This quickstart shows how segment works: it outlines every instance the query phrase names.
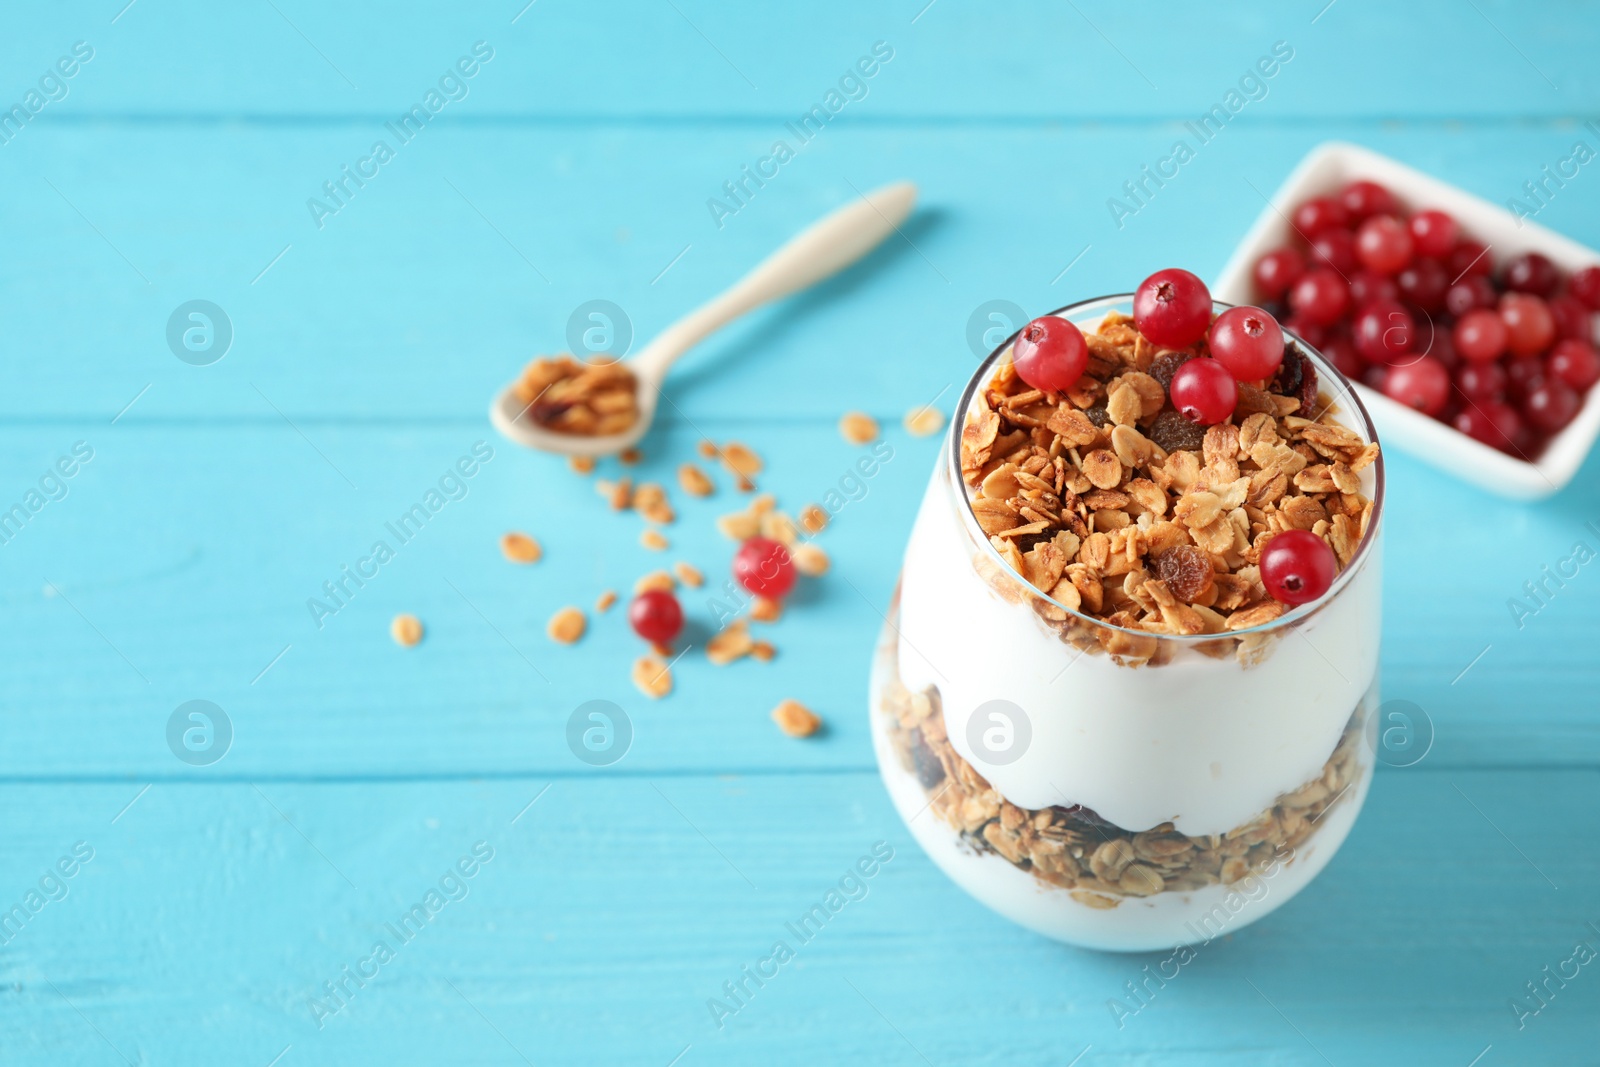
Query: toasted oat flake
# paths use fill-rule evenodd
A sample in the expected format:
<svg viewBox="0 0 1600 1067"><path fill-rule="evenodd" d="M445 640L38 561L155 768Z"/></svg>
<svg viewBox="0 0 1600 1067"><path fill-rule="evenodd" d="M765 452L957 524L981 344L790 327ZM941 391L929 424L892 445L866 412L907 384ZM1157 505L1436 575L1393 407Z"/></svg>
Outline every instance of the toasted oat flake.
<svg viewBox="0 0 1600 1067"><path fill-rule="evenodd" d="M551 431L576 435L609 435L623 432L633 426L638 417L636 383L633 373L626 365L611 357L597 357L587 363L568 355L536 358L528 364L515 386L514 391L526 417Z"/></svg>
<svg viewBox="0 0 1600 1067"><path fill-rule="evenodd" d="M769 642L762 640L753 641L750 653L751 657L762 662L769 662L776 657L776 647Z"/></svg>
<svg viewBox="0 0 1600 1067"><path fill-rule="evenodd" d="M827 552L815 544L807 543L794 547L790 552L791 560L799 573L809 577L817 577L826 573L830 565L830 560Z"/></svg>
<svg viewBox="0 0 1600 1067"><path fill-rule="evenodd" d="M713 495L714 486L708 475L697 465L693 463L684 463L679 467L678 476L680 487L690 495L702 497Z"/></svg>
<svg viewBox="0 0 1600 1067"><path fill-rule="evenodd" d="M830 517L828 512L819 505L811 504L802 509L799 516L799 524L808 534L813 535L821 532L827 525Z"/></svg>
<svg viewBox="0 0 1600 1067"><path fill-rule="evenodd" d="M501 551L506 559L514 563L527 564L539 561L542 556L542 549L538 542L531 537L521 532L507 532L500 540Z"/></svg>
<svg viewBox="0 0 1600 1067"><path fill-rule="evenodd" d="M645 548L656 551L666 550L669 546L668 539L657 530L653 529L645 529L640 536L640 544Z"/></svg>
<svg viewBox="0 0 1600 1067"><path fill-rule="evenodd" d="M568 457L568 465L571 470L577 473L586 475L593 472L596 466L596 459L592 456L577 455Z"/></svg>
<svg viewBox="0 0 1600 1067"><path fill-rule="evenodd" d="M772 711L771 716L783 732L792 737L808 737L814 735L822 725L820 717L798 701L786 698Z"/></svg>
<svg viewBox="0 0 1600 1067"><path fill-rule="evenodd" d="M739 442L729 442L720 449L720 460L730 472L742 478L749 479L763 470L763 464L761 458L747 446Z"/></svg>
<svg viewBox="0 0 1600 1067"><path fill-rule="evenodd" d="M923 405L912 409L905 416L903 422L905 429L914 436L923 437L939 433L944 428L945 420L943 412L929 405Z"/></svg>
<svg viewBox="0 0 1600 1067"><path fill-rule="evenodd" d="M642 454L638 448L629 448L622 451L619 455L620 462L625 465L635 465L640 462L642 458Z"/></svg>
<svg viewBox="0 0 1600 1067"><path fill-rule="evenodd" d="M423 623L413 614L399 614L394 617L391 623L390 632L394 641L404 647L413 647L420 642L424 634Z"/></svg>
<svg viewBox="0 0 1600 1067"><path fill-rule="evenodd" d="M669 664L656 655L639 657L633 665L631 673L632 681L641 692L652 699L661 699L672 692L673 680Z"/></svg>
<svg viewBox="0 0 1600 1067"><path fill-rule="evenodd" d="M700 455L705 458L715 458L719 452L717 447L711 440L703 439L697 443L697 450Z"/></svg>
<svg viewBox="0 0 1600 1067"><path fill-rule="evenodd" d="M587 622L584 613L576 607L569 606L561 609L552 616L547 625L547 635L557 643L570 644L577 642L585 633Z"/></svg>
<svg viewBox="0 0 1600 1067"><path fill-rule="evenodd" d="M782 603L778 600L757 595L753 600L750 609L750 617L758 622L773 623L778 621L782 614Z"/></svg>
<svg viewBox="0 0 1600 1067"><path fill-rule="evenodd" d="M606 612L617 602L618 596L614 590L605 590L599 596L596 601L595 610L600 613Z"/></svg>
<svg viewBox="0 0 1600 1067"><path fill-rule="evenodd" d="M595 482L595 487L598 494L607 501L614 510L625 510L632 504L632 478L624 477L614 483L608 480L601 479Z"/></svg>
<svg viewBox="0 0 1600 1067"><path fill-rule="evenodd" d="M879 426L876 420L864 413L853 411L847 413L840 419L839 428L842 437L851 444L858 445L870 443L879 436Z"/></svg>
<svg viewBox="0 0 1600 1067"><path fill-rule="evenodd" d="M673 574L686 586L699 589L704 583L703 573L685 561L679 561L673 564Z"/></svg>
<svg viewBox="0 0 1600 1067"><path fill-rule="evenodd" d="M675 589L676 584L672 575L662 569L646 574L635 583L634 590L635 596L652 590L671 591Z"/></svg>
<svg viewBox="0 0 1600 1067"><path fill-rule="evenodd" d="M633 493L632 504L635 510L650 522L661 524L669 524L675 521L676 515L669 502L664 488L659 483L641 483Z"/></svg>
<svg viewBox="0 0 1600 1067"><path fill-rule="evenodd" d="M750 653L753 647L746 620L740 619L731 623L707 641L706 652L709 660L716 666L726 665Z"/></svg>

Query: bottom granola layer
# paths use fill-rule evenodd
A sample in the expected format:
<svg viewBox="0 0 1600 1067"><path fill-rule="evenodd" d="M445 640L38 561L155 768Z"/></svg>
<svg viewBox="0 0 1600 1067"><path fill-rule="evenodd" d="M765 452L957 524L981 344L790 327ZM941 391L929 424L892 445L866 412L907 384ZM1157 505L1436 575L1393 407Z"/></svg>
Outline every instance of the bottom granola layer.
<svg viewBox="0 0 1600 1067"><path fill-rule="evenodd" d="M1193 837L1176 832L1171 822L1138 833L1117 827L1082 806L1023 809L1010 803L950 745L937 687L914 693L892 678L880 696L888 737L901 765L929 796L929 808L976 851L998 855L1046 883L1066 890L1082 905L1104 909L1117 907L1125 898L1197 890L1210 885L1235 883L1251 872L1285 860L1316 833L1326 812L1343 800L1348 789L1365 773L1360 757L1365 707L1356 707L1322 773L1247 822L1223 834Z"/></svg>

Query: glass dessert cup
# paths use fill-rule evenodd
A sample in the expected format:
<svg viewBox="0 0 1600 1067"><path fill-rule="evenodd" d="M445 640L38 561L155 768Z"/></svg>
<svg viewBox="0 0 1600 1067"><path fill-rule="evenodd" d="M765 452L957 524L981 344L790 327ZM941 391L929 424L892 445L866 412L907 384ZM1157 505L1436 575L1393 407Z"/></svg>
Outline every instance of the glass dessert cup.
<svg viewBox="0 0 1600 1067"><path fill-rule="evenodd" d="M1065 942L1105 950L1152 950L1203 942L1253 923L1291 898L1327 864L1351 828L1368 791L1375 760L1366 733L1378 700L1383 472L1381 456L1358 475L1372 508L1366 532L1326 595L1258 626L1200 634L1161 634L1109 624L1046 596L1008 566L977 523L961 473L961 435L968 414L1009 350L1009 340L980 366L964 392L911 535L895 600L874 659L869 702L876 753L890 797L921 846L947 874L980 902L1027 928ZM1349 383L1301 341L1338 422L1369 443L1377 438ZM1109 297L1053 311L1090 331L1109 312L1129 313L1132 297Z"/></svg>

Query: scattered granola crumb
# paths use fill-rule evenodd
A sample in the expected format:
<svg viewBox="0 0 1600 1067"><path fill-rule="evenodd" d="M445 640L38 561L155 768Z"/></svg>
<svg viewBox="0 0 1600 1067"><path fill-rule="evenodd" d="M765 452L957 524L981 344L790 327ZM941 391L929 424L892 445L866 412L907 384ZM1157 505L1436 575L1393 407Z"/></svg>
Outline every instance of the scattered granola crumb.
<svg viewBox="0 0 1600 1067"><path fill-rule="evenodd" d="M709 440L703 439L697 444L697 449L700 455L705 458L713 458L717 456L718 452L717 446Z"/></svg>
<svg viewBox="0 0 1600 1067"><path fill-rule="evenodd" d="M821 719L813 712L795 700L785 699L772 711L771 716L783 732L792 737L809 737L816 733L821 725Z"/></svg>
<svg viewBox="0 0 1600 1067"><path fill-rule="evenodd" d="M729 441L720 451L721 462L731 473L749 479L763 470L763 463L760 457L747 446L739 442Z"/></svg>
<svg viewBox="0 0 1600 1067"><path fill-rule="evenodd" d="M943 412L927 404L910 410L904 418L904 425L907 431L918 437L931 436L943 429L945 422Z"/></svg>
<svg viewBox="0 0 1600 1067"><path fill-rule="evenodd" d="M671 693L673 681L669 665L657 656L642 656L634 663L631 674L633 683L644 694L653 699L660 699Z"/></svg>
<svg viewBox="0 0 1600 1067"><path fill-rule="evenodd" d="M665 571L659 570L645 575L636 582L634 588L635 595L654 590L673 591L676 584L672 575Z"/></svg>
<svg viewBox="0 0 1600 1067"><path fill-rule="evenodd" d="M608 589L602 592L597 599L595 607L596 611L602 613L608 611L617 602L618 596L616 592Z"/></svg>
<svg viewBox="0 0 1600 1067"><path fill-rule="evenodd" d="M669 644L657 641L651 643L651 647L657 655L664 657L673 657L673 649Z"/></svg>
<svg viewBox="0 0 1600 1067"><path fill-rule="evenodd" d="M622 451L619 455L620 462L625 465L636 465L642 458L642 454L640 450L636 448L629 448Z"/></svg>
<svg viewBox="0 0 1600 1067"><path fill-rule="evenodd" d="M767 623L776 623L782 615L782 605L781 601L757 595L752 601L750 612L751 618L757 621Z"/></svg>
<svg viewBox="0 0 1600 1067"><path fill-rule="evenodd" d="M750 654L754 659L763 662L770 662L775 658L777 649L771 643L763 640L758 640L752 643Z"/></svg>
<svg viewBox="0 0 1600 1067"><path fill-rule="evenodd" d="M684 561L678 561L673 566L673 570L678 580L688 587L699 588L704 584L704 576L697 568Z"/></svg>
<svg viewBox="0 0 1600 1067"><path fill-rule="evenodd" d="M586 629L586 618L581 610L575 607L568 606L555 613L551 618L547 626L547 633L550 638L558 643L569 644L575 643L583 636Z"/></svg>
<svg viewBox="0 0 1600 1067"><path fill-rule="evenodd" d="M817 577L827 573L831 561L826 551L816 545L807 543L797 546L790 551L791 559L797 571L804 576Z"/></svg>
<svg viewBox="0 0 1600 1067"><path fill-rule="evenodd" d="M605 480L597 480L595 486L598 493L605 498L614 510L625 510L629 507L632 500L632 478L624 477L615 483Z"/></svg>
<svg viewBox="0 0 1600 1067"><path fill-rule="evenodd" d="M593 456L579 456L568 457L568 465L571 470L577 473L586 475L593 472L597 463Z"/></svg>
<svg viewBox="0 0 1600 1067"><path fill-rule="evenodd" d="M645 548L656 551L664 551L670 546L667 538L654 528L644 530L640 536L640 544Z"/></svg>
<svg viewBox="0 0 1600 1067"><path fill-rule="evenodd" d="M741 474L736 477L736 488L741 492L753 492L756 488L756 484L749 478Z"/></svg>
<svg viewBox="0 0 1600 1067"><path fill-rule="evenodd" d="M865 413L852 411L847 413L840 419L839 430L843 438L851 444L858 445L870 443L879 436L879 426L877 421Z"/></svg>
<svg viewBox="0 0 1600 1067"><path fill-rule="evenodd" d="M793 520L785 512L771 511L761 515L759 522L760 532L763 537L780 542L787 547L792 547L798 542L799 534Z"/></svg>
<svg viewBox="0 0 1600 1067"><path fill-rule="evenodd" d="M684 491L694 496L704 497L712 495L714 491L714 486L709 477L699 466L693 463L684 463L679 468L678 472L679 484Z"/></svg>
<svg viewBox="0 0 1600 1067"><path fill-rule="evenodd" d="M709 660L716 666L726 665L750 653L753 647L753 643L748 631L748 626L745 620L741 619L730 624L711 638L706 644L706 652Z"/></svg>
<svg viewBox="0 0 1600 1067"><path fill-rule="evenodd" d="M501 550L506 559L515 563L527 564L538 562L542 556L542 548L536 540L521 532L510 532L503 535L500 541Z"/></svg>
<svg viewBox="0 0 1600 1067"><path fill-rule="evenodd" d="M390 632L394 641L404 647L413 647L421 641L424 631L423 625L416 616L409 614L400 614L395 616L391 623Z"/></svg>
<svg viewBox="0 0 1600 1067"><path fill-rule="evenodd" d="M719 531L732 540L741 543L760 534L760 517L747 511L727 514L718 518L716 524Z"/></svg>
<svg viewBox="0 0 1600 1067"><path fill-rule="evenodd" d="M802 509L799 516L800 525L809 534L814 535L821 532L827 525L830 519L828 512L819 505L811 504Z"/></svg>
<svg viewBox="0 0 1600 1067"><path fill-rule="evenodd" d="M659 524L669 524L675 521L676 516L661 485L649 482L641 483L635 491L632 502L635 509L648 521Z"/></svg>

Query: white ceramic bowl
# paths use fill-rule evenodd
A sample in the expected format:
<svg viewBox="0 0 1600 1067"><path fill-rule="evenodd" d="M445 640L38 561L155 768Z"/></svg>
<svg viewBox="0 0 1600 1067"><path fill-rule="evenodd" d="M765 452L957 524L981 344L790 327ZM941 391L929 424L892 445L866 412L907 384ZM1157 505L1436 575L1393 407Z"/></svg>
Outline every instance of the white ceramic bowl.
<svg viewBox="0 0 1600 1067"><path fill-rule="evenodd" d="M1366 178L1387 186L1408 212L1429 208L1443 209L1458 220L1464 234L1488 246L1497 263L1524 252L1541 252L1566 273L1600 263L1600 253L1527 220L1521 222L1504 209L1368 149L1350 144L1329 141L1317 147L1299 164L1255 222L1210 290L1216 300L1238 304L1258 301L1252 277L1253 264L1266 251L1289 243L1289 215L1295 205L1313 196L1330 194L1351 179ZM1360 383L1355 385L1386 446L1397 446L1441 470L1500 495L1516 499L1537 499L1556 493L1572 480L1600 432L1600 386L1590 389L1576 418L1549 442L1541 456L1531 464L1491 448Z"/></svg>

